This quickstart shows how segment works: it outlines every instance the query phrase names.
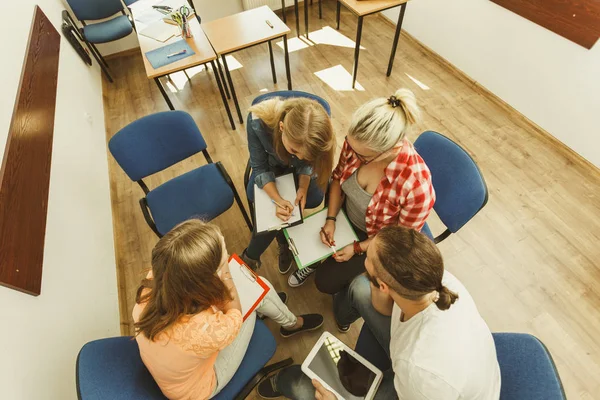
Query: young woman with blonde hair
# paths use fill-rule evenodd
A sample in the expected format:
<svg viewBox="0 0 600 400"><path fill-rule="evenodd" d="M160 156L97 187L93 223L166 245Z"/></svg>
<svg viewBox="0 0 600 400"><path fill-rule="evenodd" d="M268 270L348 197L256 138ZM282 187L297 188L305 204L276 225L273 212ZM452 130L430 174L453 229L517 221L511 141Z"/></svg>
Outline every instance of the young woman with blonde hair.
<svg viewBox="0 0 600 400"><path fill-rule="evenodd" d="M430 171L406 137L407 130L421 117L414 93L407 89L400 89L388 98L377 98L363 105L354 113L338 164L333 173L329 191L328 216L321 239L325 243L335 241L336 218L340 209L344 208L360 240L343 248L317 268L305 268L289 278L292 283L301 284L316 269L316 285L320 291L331 294L339 292L357 276L364 271L364 254L373 236L386 225L399 225L420 230L423 226L435 201L435 195L431 182ZM345 325L341 330L346 331Z"/></svg>
<svg viewBox="0 0 600 400"><path fill-rule="evenodd" d="M152 252L152 269L138 290L133 315L141 358L163 392L169 399L200 400L212 398L224 388L233 376L242 361L252 335L256 318L254 312L243 323L239 296L229 271L227 248L218 227L198 220L188 220L178 225L159 240ZM285 294L277 294L270 283L262 278L272 288L255 310L281 324L280 333L284 337L319 328L324 318L318 314L295 316L284 303Z"/></svg>
<svg viewBox="0 0 600 400"><path fill-rule="evenodd" d="M332 168L335 148L335 137L330 119L325 109L317 101L302 97L294 98L282 98L276 97L259 103L250 108L247 127L248 143L252 173L247 190L248 197L252 202L254 198L254 184L265 191L269 197L286 208L277 207L277 216L283 221L288 221L295 206L311 208L315 208L322 202ZM293 259L282 232L270 232L253 236L250 243L242 256L243 260L255 270L260 266L260 257L276 236L279 244L279 272L285 275L290 269ZM275 185L275 177L292 169L299 185L295 199L285 199L280 196Z"/></svg>

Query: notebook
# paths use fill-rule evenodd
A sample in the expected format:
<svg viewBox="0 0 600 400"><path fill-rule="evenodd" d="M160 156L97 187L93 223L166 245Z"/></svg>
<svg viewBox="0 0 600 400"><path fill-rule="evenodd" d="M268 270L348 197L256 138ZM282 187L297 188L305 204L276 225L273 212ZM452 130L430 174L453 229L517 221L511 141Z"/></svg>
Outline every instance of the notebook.
<svg viewBox="0 0 600 400"><path fill-rule="evenodd" d="M291 226L302 224L303 219L300 207L296 206L293 212L293 216L286 222L284 222L276 216L276 206L272 201L265 191L261 189L255 183L254 188L255 199L254 203L256 224L256 232L257 234L269 231L278 230ZM294 204L297 190L293 173L291 173L276 178L276 186L279 193L282 198Z"/></svg>
<svg viewBox="0 0 600 400"><path fill-rule="evenodd" d="M237 289L241 304L243 318L244 322L248 317L256 308L270 290L270 287L248 267L247 267L237 254L232 254L229 260L229 266L232 279Z"/></svg>
<svg viewBox="0 0 600 400"><path fill-rule="evenodd" d="M165 42L172 37L177 35L181 32L178 27L170 24L165 23L161 20L152 23L138 33L144 36L151 38L160 42Z"/></svg>
<svg viewBox="0 0 600 400"><path fill-rule="evenodd" d="M332 256L333 252L331 248L322 243L320 236L321 227L325 225L327 214L327 208L305 218L303 224L285 229L284 232L299 270ZM358 238L347 217L343 210L340 210L337 219L334 237L336 249L340 249L354 242Z"/></svg>

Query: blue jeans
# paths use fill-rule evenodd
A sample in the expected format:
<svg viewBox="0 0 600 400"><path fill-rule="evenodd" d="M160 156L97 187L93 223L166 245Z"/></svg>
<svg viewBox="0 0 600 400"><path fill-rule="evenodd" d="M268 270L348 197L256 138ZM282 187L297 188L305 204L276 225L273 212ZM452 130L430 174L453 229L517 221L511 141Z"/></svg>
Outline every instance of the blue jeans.
<svg viewBox="0 0 600 400"><path fill-rule="evenodd" d="M369 281L364 275L360 275L351 282L349 286L334 296L334 312L337 322L341 324L350 324L361 316L366 321L363 329L367 328L367 333L362 331L355 351L384 371L383 379L374 400L398 399L394 386L394 374L390 367L389 354L391 318L381 314L373 308L371 300L371 290ZM278 373L275 379L275 388L286 397L295 400L314 399L315 390L310 380L301 370L300 366L296 365L285 369ZM381 353L383 360L375 360L373 356Z"/></svg>
<svg viewBox="0 0 600 400"><path fill-rule="evenodd" d="M286 241L282 231L274 231L272 232L266 232L259 235L253 234L250 242L246 250L246 255L252 259L259 261L261 256L271 243L276 236L279 243L286 246ZM323 200L324 194L317 185L315 179L311 179L308 189L307 194L306 204L305 208L315 208L319 206ZM255 174L252 172L247 189L247 195L250 202L254 202L254 184ZM285 199L293 203L295 199ZM295 173L295 177L297 180L297 176Z"/></svg>

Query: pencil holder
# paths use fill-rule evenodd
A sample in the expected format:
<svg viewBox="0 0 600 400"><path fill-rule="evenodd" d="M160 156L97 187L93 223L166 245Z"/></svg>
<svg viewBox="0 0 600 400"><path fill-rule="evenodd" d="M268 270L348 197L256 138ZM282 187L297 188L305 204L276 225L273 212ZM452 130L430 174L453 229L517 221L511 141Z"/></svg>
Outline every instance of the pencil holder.
<svg viewBox="0 0 600 400"><path fill-rule="evenodd" d="M180 26L181 28L181 34L182 38L191 38L192 36L192 35L189 23L186 21Z"/></svg>

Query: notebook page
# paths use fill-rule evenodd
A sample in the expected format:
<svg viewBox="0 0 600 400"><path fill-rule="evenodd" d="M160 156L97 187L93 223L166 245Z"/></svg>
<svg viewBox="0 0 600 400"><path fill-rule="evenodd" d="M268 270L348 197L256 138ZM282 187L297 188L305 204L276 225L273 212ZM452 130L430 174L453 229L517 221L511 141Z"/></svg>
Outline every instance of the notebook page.
<svg viewBox="0 0 600 400"><path fill-rule="evenodd" d="M257 281L250 278L253 274L247 270L245 266L241 265L234 257L229 261L229 266L232 279L237 289L242 309L242 313L245 321L248 313L265 292L265 290Z"/></svg>
<svg viewBox="0 0 600 400"><path fill-rule="evenodd" d="M256 228L256 232L263 232L281 225L285 223L276 216L276 206L272 201L265 191L261 189L255 184L254 187L255 198ZM276 178L276 185L279 193L282 198L294 204L296 197L296 188L293 173ZM293 215L287 222L291 224L301 220L301 214L299 208L295 207Z"/></svg>

